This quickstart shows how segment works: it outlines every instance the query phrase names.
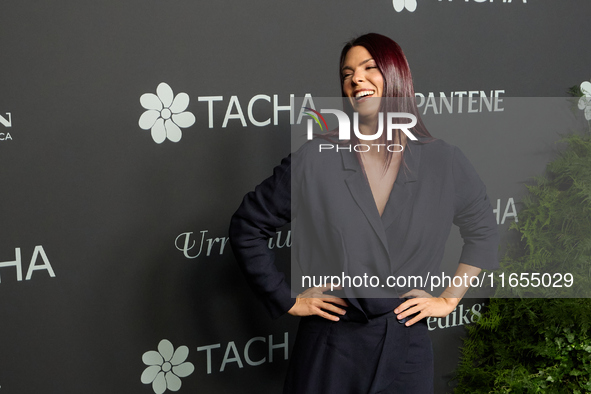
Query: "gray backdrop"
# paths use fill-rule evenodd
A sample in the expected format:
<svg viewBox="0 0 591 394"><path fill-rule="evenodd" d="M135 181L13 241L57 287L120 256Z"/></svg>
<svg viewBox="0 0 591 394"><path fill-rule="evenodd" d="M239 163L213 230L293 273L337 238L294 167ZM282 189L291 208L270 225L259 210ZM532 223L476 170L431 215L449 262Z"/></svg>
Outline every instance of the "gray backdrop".
<svg viewBox="0 0 591 394"><path fill-rule="evenodd" d="M158 393L175 390L187 393L279 393L298 319L287 316L272 322L250 291L237 268L226 238L229 219L245 193L271 173L271 169L289 152L290 96L330 97L339 95L338 58L343 43L359 34L373 31L388 35L400 43L409 58L417 92L425 96L426 121L433 135L460 146L481 174L497 212L503 238L519 207L511 205L523 194L523 182L540 173L553 154L559 134L570 130L530 126L487 128L502 111L482 110L458 113L458 97L505 97L504 108L510 108L510 97L562 97L568 88L591 78L591 54L587 32L591 3L585 0L479 0L267 1L64 1L4 0L0 10L0 389L2 393ZM448 382L456 364L463 328L482 311L485 300L465 299L447 319L429 319L436 355L436 393L449 391ZM441 115L427 107L430 92L438 104L440 93L457 99L451 114ZM270 244L285 262L289 254L285 228ZM445 264L456 264L458 240L451 239ZM536 118L543 110L527 115Z"/></svg>

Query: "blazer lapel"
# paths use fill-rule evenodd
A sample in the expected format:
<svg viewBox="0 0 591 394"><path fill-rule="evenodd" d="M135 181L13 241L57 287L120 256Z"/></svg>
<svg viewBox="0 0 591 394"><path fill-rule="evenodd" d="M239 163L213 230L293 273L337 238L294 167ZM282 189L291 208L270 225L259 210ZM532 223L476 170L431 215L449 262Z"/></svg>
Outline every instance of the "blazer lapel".
<svg viewBox="0 0 591 394"><path fill-rule="evenodd" d="M394 185L391 192L386 208L381 218L384 229L393 224L400 216L403 211L409 208L412 202L413 189L412 185L418 178L419 174L421 145L408 143L405 149L403 158L404 162L402 163Z"/></svg>
<svg viewBox="0 0 591 394"><path fill-rule="evenodd" d="M365 177L355 154L347 151L341 151L341 155L343 159L343 163L345 170L352 170L349 176L344 178L350 193L377 235L386 251L389 255L385 230L368 183Z"/></svg>

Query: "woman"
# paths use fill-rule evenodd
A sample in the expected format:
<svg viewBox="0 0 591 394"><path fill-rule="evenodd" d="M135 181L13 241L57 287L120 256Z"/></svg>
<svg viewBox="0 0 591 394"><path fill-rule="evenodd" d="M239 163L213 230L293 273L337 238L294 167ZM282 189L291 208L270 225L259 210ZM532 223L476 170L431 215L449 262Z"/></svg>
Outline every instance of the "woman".
<svg viewBox="0 0 591 394"><path fill-rule="evenodd" d="M457 148L432 138L420 120L414 97L411 74L406 59L399 46L389 38L371 33L347 43L342 52L340 66L343 98L358 115L358 133L351 137L351 145L366 139L375 144L367 151L318 152L319 140L311 141L275 169L273 175L248 194L232 219L230 238L234 252L251 285L274 318L286 313L302 317L284 389L284 393L428 393L433 391L433 357L425 317L446 317L456 306L470 283L448 287L436 299L420 288L393 287L396 298L381 292L381 287L343 288L339 295L325 294L330 286L309 288L294 298L283 274L275 269L273 253L266 246L266 241L280 227L297 217L299 231L294 236L293 257L297 259L305 274L342 272L352 276L369 272L383 279L389 275L407 278L414 275L438 272L452 222L459 226L465 244L455 276L475 276L484 268L495 268L498 238L495 219L483 185L470 163ZM371 140L380 126L380 116L388 112L405 112L417 116L417 124L411 131L419 140L414 142L398 129L388 142L384 132L380 141ZM394 142L405 149L380 149L377 143Z"/></svg>

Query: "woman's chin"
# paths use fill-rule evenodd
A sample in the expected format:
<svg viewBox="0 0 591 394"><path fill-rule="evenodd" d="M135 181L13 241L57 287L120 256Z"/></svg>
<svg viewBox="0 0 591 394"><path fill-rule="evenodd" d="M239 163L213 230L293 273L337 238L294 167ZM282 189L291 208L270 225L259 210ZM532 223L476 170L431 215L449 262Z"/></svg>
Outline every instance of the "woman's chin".
<svg viewBox="0 0 591 394"><path fill-rule="evenodd" d="M361 99L352 99L352 105L354 110L362 115L362 114L367 115L377 114L380 110L381 98L379 97L365 97Z"/></svg>

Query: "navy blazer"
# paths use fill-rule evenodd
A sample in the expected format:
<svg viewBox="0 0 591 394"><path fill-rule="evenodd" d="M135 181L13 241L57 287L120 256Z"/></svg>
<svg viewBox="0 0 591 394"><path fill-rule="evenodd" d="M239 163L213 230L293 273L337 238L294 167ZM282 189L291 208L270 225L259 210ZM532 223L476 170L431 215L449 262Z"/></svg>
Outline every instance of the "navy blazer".
<svg viewBox="0 0 591 394"><path fill-rule="evenodd" d="M378 212L371 190L355 153L347 150L318 152L323 139L309 142L275 168L273 174L245 196L241 205L232 218L230 229L230 241L236 257L249 282L273 317L281 316L293 306L295 295L285 277L275 266L274 253L266 247L268 239L281 227L294 219L292 255L305 275L339 274L377 276L384 284L387 276L404 277L438 274L452 222L459 227L464 243L459 262L486 269L497 268L498 235L496 222L484 185L471 164L459 149L440 140L409 142L404 153L404 159L382 216ZM385 314L399 304L397 296L417 286L391 288L371 287L345 289L345 298L367 317Z"/></svg>

